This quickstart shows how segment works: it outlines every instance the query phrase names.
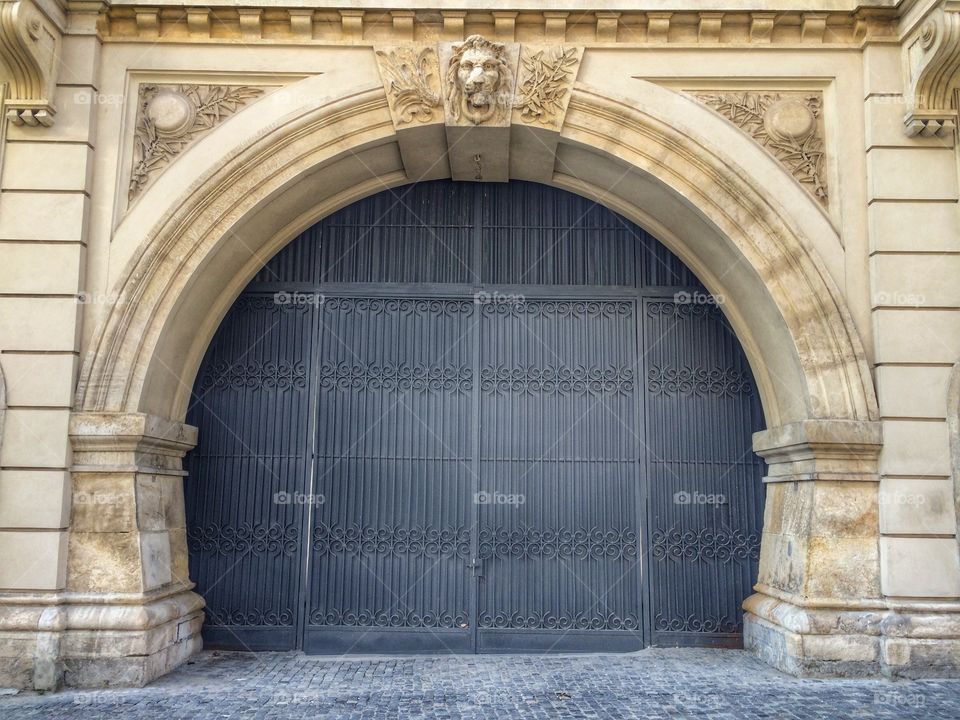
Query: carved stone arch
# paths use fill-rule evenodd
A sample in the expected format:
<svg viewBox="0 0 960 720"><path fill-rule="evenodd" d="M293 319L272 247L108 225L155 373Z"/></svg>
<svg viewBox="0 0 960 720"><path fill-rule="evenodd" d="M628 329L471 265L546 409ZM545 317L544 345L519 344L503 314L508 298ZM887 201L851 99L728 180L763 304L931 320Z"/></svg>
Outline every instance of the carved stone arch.
<svg viewBox="0 0 960 720"><path fill-rule="evenodd" d="M757 182L717 147L708 147L691 122L676 130L673 118L657 119L676 104L676 93L652 86L643 89L643 108L581 85L574 90L556 157L555 183L589 195L646 224L659 225L672 249L701 274L709 289L734 299L725 309L739 330L763 390L769 424L823 418L870 421L877 418L876 400L862 347L843 299L811 245L810 233L836 236L812 200L765 154L729 127L729 139L768 173ZM183 411L193 370L221 314L258 267L296 234L323 215L363 195L406 181L382 88L354 89L323 105L288 113L238 148L219 147L221 131L215 131L184 155L221 159L199 176L186 178L176 171L195 169L175 164L144 196L141 208L166 208L143 234L144 213L132 213L117 229L115 243L119 251L139 240L115 289L120 301L112 308L84 363L77 399L78 410L153 413L173 418ZM183 307L199 303L212 311L192 314L203 319L184 333L173 320L184 320ZM813 226L785 213L784 202L812 205ZM654 199L668 203L674 216L684 214L684 224L650 216ZM727 125L691 100L682 112L699 112L712 133ZM776 203L766 191L775 172L784 176ZM186 371L179 383L161 389L157 379ZM173 188L187 187L182 204L167 202ZM440 160L444 147L423 148ZM690 237L695 228L710 242ZM725 263L723 280L715 270Z"/></svg>
<svg viewBox="0 0 960 720"><path fill-rule="evenodd" d="M722 304L744 348L760 388L768 430L755 436L755 448L771 465L757 594L746 601L745 642L776 666L803 673L819 656L795 640L810 634L879 645L879 629L865 639L851 614L881 608L877 530L869 525L850 550L834 551L847 521L821 509L830 482L853 486L848 505L858 518L876 516L876 457L880 443L877 402L861 341L833 278L840 240L816 201L761 147L709 109L670 90L640 81L629 100L581 83L573 86L555 143L528 143L521 159L554 168L547 182L592 198L646 227L689 265ZM360 86L326 76L299 81L284 98L273 93L231 117L179 156L146 190L115 231L112 246L120 272L110 281L117 301L101 320L84 359L71 426L75 486L97 482L103 465L144 478L167 477L175 494L182 456L195 442L195 430L183 424L194 377L209 342L234 299L269 258L317 220L359 198L411 181L383 84L372 78ZM199 628L202 599L190 592L183 528L170 528L169 563L135 581L145 589L164 588L163 617L178 612ZM444 133L432 133L419 150L436 177L450 176ZM106 562L94 533L71 535L70 557ZM79 593L96 591L82 569L68 572L68 590ZM138 538L140 556L154 551L155 534Z"/></svg>

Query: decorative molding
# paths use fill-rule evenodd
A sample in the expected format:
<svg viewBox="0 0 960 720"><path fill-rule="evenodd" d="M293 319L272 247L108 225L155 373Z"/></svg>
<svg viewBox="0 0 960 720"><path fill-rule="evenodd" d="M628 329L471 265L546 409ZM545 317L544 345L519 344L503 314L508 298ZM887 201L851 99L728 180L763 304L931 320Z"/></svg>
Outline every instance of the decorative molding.
<svg viewBox="0 0 960 720"><path fill-rule="evenodd" d="M905 95L908 105L908 111L904 117L905 131L908 136L944 136L956 130L958 114L953 99L954 91L960 82L960 0L942 0L933 12L903 43L904 60L907 71L907 84Z"/></svg>
<svg viewBox="0 0 960 720"><path fill-rule="evenodd" d="M439 119L441 115L440 79L439 61L435 47L392 46L374 49L377 62L395 124L398 128L415 123L429 123Z"/></svg>
<svg viewBox="0 0 960 720"><path fill-rule="evenodd" d="M416 9L366 10L324 7L309 8L256 4L239 8L223 3L194 7L186 5L157 8L114 4L106 11L101 36L107 43L126 41L228 43L244 37L244 23L239 16L262 9L265 23L270 22L270 34L255 41L264 44L311 43L365 45L408 43L419 37L457 43L473 32L501 42L515 42L598 45L652 43L717 46L758 44L797 47L828 45L860 46L866 41L897 42L897 8L868 8L858 12L842 11L805 13L800 11L702 11L694 6L669 12L634 10L561 11L512 8L459 10ZM195 29L204 12L209 10L209 23L217 32L190 36L189 28L191 15ZM247 36L254 20L246 19Z"/></svg>
<svg viewBox="0 0 960 720"><path fill-rule="evenodd" d="M197 85L163 85L149 84L140 86L135 136L136 142L127 199L131 201L147 186L153 175L164 168L193 141L207 132L252 99L261 95L264 89L247 86Z"/></svg>
<svg viewBox="0 0 960 720"><path fill-rule="evenodd" d="M822 94L818 92L800 93L777 93L744 91L737 92L693 93L695 98L723 115L753 138L770 153L824 206L828 205L829 197L824 165L825 152L822 123Z"/></svg>
<svg viewBox="0 0 960 720"><path fill-rule="evenodd" d="M570 94L582 56L583 48L564 46L543 47L523 46L520 56L517 96L513 107L522 122L541 125L559 131L569 100Z"/></svg>
<svg viewBox="0 0 960 720"><path fill-rule="evenodd" d="M60 58L62 32L33 0L0 0L0 69L9 81L10 97L3 101L7 117L14 125L49 126L53 124L56 111L53 101Z"/></svg>

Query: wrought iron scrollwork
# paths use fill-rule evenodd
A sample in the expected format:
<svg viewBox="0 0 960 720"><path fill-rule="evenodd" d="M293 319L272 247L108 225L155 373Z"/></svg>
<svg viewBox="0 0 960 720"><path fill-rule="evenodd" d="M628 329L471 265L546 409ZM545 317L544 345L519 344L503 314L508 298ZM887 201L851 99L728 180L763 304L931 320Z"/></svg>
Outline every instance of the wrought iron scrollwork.
<svg viewBox="0 0 960 720"><path fill-rule="evenodd" d="M757 533L747 533L727 528L690 530L683 531L675 528L668 530L654 530L651 547L653 558L658 561L689 562L716 562L725 563L751 561L759 559L760 537Z"/></svg>
<svg viewBox="0 0 960 720"><path fill-rule="evenodd" d="M300 534L298 526L291 524L285 525L278 523L256 525L244 524L236 526L213 524L192 527L187 530L188 545L192 551L202 553L214 553L219 555L240 557L250 555L294 556L298 548Z"/></svg>
<svg viewBox="0 0 960 720"><path fill-rule="evenodd" d="M467 300L433 299L364 298L354 298L335 297L326 299L322 306L325 313L363 313L373 315L386 314L401 315L456 316L470 316L474 313L475 305L473 301Z"/></svg>
<svg viewBox="0 0 960 720"><path fill-rule="evenodd" d="M504 393L557 394L561 395L578 394L631 394L634 388L634 370L629 367L556 367L552 366L540 367L529 366L507 367L501 365L481 368L481 389L486 392Z"/></svg>
<svg viewBox="0 0 960 720"><path fill-rule="evenodd" d="M473 368L465 366L442 366L377 364L324 363L319 370L319 382L322 389L352 390L399 391L468 392L473 389Z"/></svg>
<svg viewBox="0 0 960 720"><path fill-rule="evenodd" d="M752 394L753 388L748 372L731 368L671 367L655 366L649 369L647 376L647 388L655 396L701 396L712 395L724 397L732 397Z"/></svg>
<svg viewBox="0 0 960 720"><path fill-rule="evenodd" d="M273 609L263 610L258 609L246 610L231 610L217 609L207 606L205 610L208 624L216 626L292 626L294 622L294 613L292 609L277 610Z"/></svg>
<svg viewBox="0 0 960 720"><path fill-rule="evenodd" d="M482 304L482 313L487 316L506 316L524 318L542 318L575 317L603 318L624 317L632 313L633 307L631 302L613 301L525 301Z"/></svg>
<svg viewBox="0 0 960 720"><path fill-rule="evenodd" d="M358 609L315 609L310 614L309 621L311 625L359 627L400 627L423 628L459 628L466 627L468 623L467 611L418 613L408 609L380 610Z"/></svg>
<svg viewBox="0 0 960 720"><path fill-rule="evenodd" d="M671 617L658 613L654 620L655 629L660 631L714 633L727 633L731 634L741 632L741 624L726 617L705 617L694 614Z"/></svg>
<svg viewBox="0 0 960 720"><path fill-rule="evenodd" d="M426 557L468 557L470 550L470 530L462 527L435 528L419 526L411 528L395 527L384 527L378 528L356 524L346 526L320 524L313 529L313 550L321 556L339 554L368 555L406 555Z"/></svg>
<svg viewBox="0 0 960 720"><path fill-rule="evenodd" d="M211 365L200 380L200 387L202 391L213 389L222 390L226 389L303 390L308 386L306 366L302 363L266 362L251 362L232 364L225 361Z"/></svg>
<svg viewBox="0 0 960 720"><path fill-rule="evenodd" d="M599 612L595 613L580 612L570 615L547 611L523 614L518 612L510 613L499 612L495 613L481 612L479 616L479 628L513 629L585 630L621 630L634 631L640 629L639 617L633 614L623 615Z"/></svg>
<svg viewBox="0 0 960 720"><path fill-rule="evenodd" d="M599 559L631 560L637 558L637 533L630 528L600 529L550 529L522 528L515 530L501 528L483 527L479 534L479 551L481 559L532 558L540 559L561 558L594 560Z"/></svg>

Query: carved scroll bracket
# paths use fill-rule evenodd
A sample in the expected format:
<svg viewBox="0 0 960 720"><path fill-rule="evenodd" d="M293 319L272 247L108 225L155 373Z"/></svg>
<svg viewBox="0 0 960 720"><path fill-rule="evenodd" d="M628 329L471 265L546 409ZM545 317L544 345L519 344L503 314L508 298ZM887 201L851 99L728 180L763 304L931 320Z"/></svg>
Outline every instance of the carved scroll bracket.
<svg viewBox="0 0 960 720"><path fill-rule="evenodd" d="M53 101L62 40L61 28L32 0L0 0L0 76L9 79L10 87L7 98L4 102L6 118L16 125L52 126L56 110Z"/></svg>
<svg viewBox="0 0 960 720"><path fill-rule="evenodd" d="M909 109L904 118L905 131L908 136L943 136L953 132L957 126L957 110L953 101L954 90L960 83L960 0L943 0L918 28L914 30L904 43L904 59L907 72L906 97Z"/></svg>
<svg viewBox="0 0 960 720"><path fill-rule="evenodd" d="M375 53L407 174L415 180L446 175L447 166L440 167L421 149L439 133L445 135L450 174L455 180L500 181L513 177L547 180L552 176L552 162L545 160L540 145L556 145L584 48L563 45L529 46L492 41L476 34L459 43L442 43L437 46L408 45L374 47ZM527 152L530 147L541 152Z"/></svg>

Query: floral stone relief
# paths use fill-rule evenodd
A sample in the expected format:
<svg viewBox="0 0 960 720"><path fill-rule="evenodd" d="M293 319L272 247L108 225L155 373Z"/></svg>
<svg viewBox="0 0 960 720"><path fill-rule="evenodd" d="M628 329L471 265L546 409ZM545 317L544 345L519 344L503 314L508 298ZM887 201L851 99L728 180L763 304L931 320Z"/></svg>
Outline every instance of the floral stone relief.
<svg viewBox="0 0 960 720"><path fill-rule="evenodd" d="M570 92L583 52L583 48L558 46L541 48L525 46L521 50L518 89L514 107L523 122L559 129L569 101Z"/></svg>
<svg viewBox="0 0 960 720"><path fill-rule="evenodd" d="M742 92L693 93L693 97L717 111L751 136L770 153L824 206L828 206L829 196L824 164L825 153L822 123L823 96L818 92L800 93Z"/></svg>
<svg viewBox="0 0 960 720"><path fill-rule="evenodd" d="M154 175L164 168L193 141L215 127L224 119L264 92L263 88L244 86L198 85L163 85L149 84L140 86L138 108L136 120L134 157L128 192L128 200L133 201L149 183Z"/></svg>

